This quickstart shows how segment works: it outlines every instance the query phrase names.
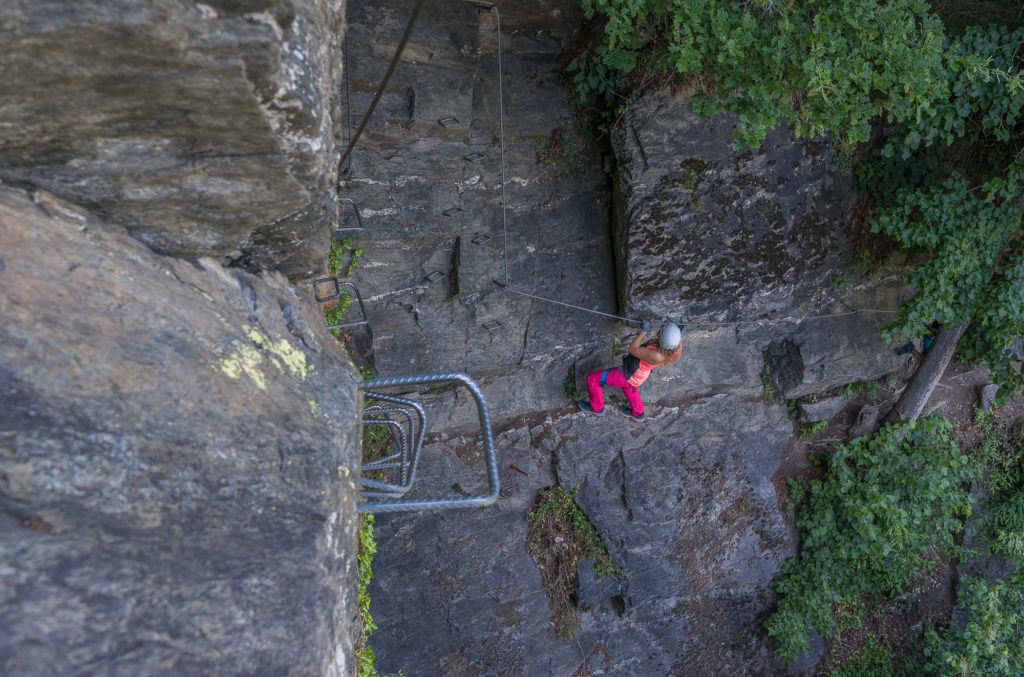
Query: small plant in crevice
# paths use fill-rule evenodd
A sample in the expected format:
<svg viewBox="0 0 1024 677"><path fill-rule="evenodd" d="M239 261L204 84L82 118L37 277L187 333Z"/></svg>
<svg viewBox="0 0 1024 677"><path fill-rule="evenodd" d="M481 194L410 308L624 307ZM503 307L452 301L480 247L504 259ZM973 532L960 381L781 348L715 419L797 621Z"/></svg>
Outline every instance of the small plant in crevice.
<svg viewBox="0 0 1024 677"><path fill-rule="evenodd" d="M544 143L536 152L536 162L539 167L547 166L552 169L552 174L557 177L571 180L580 178L587 172L588 164L586 153L586 143L571 131L559 126L552 131L549 137L541 137Z"/></svg>
<svg viewBox="0 0 1024 677"><path fill-rule="evenodd" d="M800 437L805 438L814 436L823 430L828 427L828 419L802 425L800 429Z"/></svg>
<svg viewBox="0 0 1024 677"><path fill-rule="evenodd" d="M583 394L577 384L576 369L576 365L574 361L568 368L567 375L564 385L564 391L568 398L573 401L577 401L583 398Z"/></svg>
<svg viewBox="0 0 1024 677"><path fill-rule="evenodd" d="M353 248L351 238L346 238L342 240L332 239L328 260L328 268L332 278L349 277L358 265L362 250ZM352 302L352 296L339 289L339 296L333 304L325 308L325 316L328 325L342 323L345 312ZM341 329L330 329L333 336L341 338Z"/></svg>
<svg viewBox="0 0 1024 677"><path fill-rule="evenodd" d="M331 275L335 277L349 277L359 264L359 260L363 252L362 248L354 248L351 238L338 239L332 239L328 260L328 268Z"/></svg>
<svg viewBox="0 0 1024 677"><path fill-rule="evenodd" d="M842 291L848 290L852 284L852 280L849 276L841 274L833 276L832 286Z"/></svg>
<svg viewBox="0 0 1024 677"><path fill-rule="evenodd" d="M777 394L772 383L771 369L767 361L765 361L760 376L764 390L763 399L769 403L780 403L781 399Z"/></svg>
<svg viewBox="0 0 1024 677"><path fill-rule="evenodd" d="M625 573L612 562L607 549L593 525L574 501L575 490L571 492L556 486L540 490L533 506L527 515L529 526L526 542L527 550L538 566L546 595L554 612L552 622L557 636L563 639L573 639L579 631L579 616L576 608L578 584L577 566L582 557L590 558L599 577L622 577Z"/></svg>
<svg viewBox="0 0 1024 677"><path fill-rule="evenodd" d="M877 401L878 397L878 387L876 383L871 381L861 381L848 383L835 389L834 394L845 399L849 399L855 396L860 395L873 402Z"/></svg>

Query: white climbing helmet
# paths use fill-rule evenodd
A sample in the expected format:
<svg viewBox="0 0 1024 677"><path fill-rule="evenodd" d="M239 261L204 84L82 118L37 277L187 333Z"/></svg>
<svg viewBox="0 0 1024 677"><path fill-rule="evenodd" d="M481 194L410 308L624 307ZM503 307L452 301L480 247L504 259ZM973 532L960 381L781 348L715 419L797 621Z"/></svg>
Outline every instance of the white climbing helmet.
<svg viewBox="0 0 1024 677"><path fill-rule="evenodd" d="M682 334L678 326L671 323L665 325L661 330L659 336L659 346L664 349L673 350L679 346L681 342Z"/></svg>

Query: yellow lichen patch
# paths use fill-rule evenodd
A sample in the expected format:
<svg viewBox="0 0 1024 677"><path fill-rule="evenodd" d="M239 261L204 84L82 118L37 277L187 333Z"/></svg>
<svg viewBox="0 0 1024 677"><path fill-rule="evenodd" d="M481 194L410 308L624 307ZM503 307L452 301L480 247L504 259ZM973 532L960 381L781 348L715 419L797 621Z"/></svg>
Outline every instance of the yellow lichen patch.
<svg viewBox="0 0 1024 677"><path fill-rule="evenodd" d="M259 329L247 325L244 330L251 341L258 347L269 352L275 365L283 371L282 362L292 375L304 379L315 369L307 364L305 354L285 339L281 339L275 342L266 337Z"/></svg>
<svg viewBox="0 0 1024 677"><path fill-rule="evenodd" d="M308 404L310 411L314 417L319 416L319 408L316 402L312 400L308 400Z"/></svg>
<svg viewBox="0 0 1024 677"><path fill-rule="evenodd" d="M250 345L238 344L235 351L231 354L221 359L220 364L221 370L230 377L237 379L241 377L243 373L249 376L260 390L266 390L266 377L259 368L262 357L261 353Z"/></svg>

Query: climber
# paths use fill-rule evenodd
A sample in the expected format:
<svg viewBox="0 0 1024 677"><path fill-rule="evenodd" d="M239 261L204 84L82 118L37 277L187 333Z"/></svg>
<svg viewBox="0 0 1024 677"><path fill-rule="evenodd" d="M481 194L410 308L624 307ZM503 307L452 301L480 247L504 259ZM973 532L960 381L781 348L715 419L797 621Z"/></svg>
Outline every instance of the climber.
<svg viewBox="0 0 1024 677"><path fill-rule="evenodd" d="M644 340L650 329L650 322L643 319L641 331L629 346L627 354L623 356L623 367L592 371L586 378L589 400L579 400L578 405L583 411L597 415L604 414L604 405L602 387L606 385L621 387L629 404L620 406L619 412L637 421L644 421L646 418L638 391L639 386L646 380L654 367L663 364L669 365L681 356L681 339L685 330L683 325L667 324L662 328L658 336L645 344Z"/></svg>
<svg viewBox="0 0 1024 677"><path fill-rule="evenodd" d="M912 357L913 367L910 375L902 381L905 384L909 384L914 371L918 368L923 361L923 357L927 354L941 326L938 322L923 323L927 330L922 336L916 339L912 339L895 349L895 353L901 356L910 353ZM918 350L915 344L915 340L920 340L922 349Z"/></svg>
<svg viewBox="0 0 1024 677"><path fill-rule="evenodd" d="M921 342L921 349L917 350L915 343L915 339L911 339L896 349L895 353L901 356L910 353L916 364L920 364L924 356L929 350L941 326L937 321L930 323L923 323L927 330L919 339Z"/></svg>

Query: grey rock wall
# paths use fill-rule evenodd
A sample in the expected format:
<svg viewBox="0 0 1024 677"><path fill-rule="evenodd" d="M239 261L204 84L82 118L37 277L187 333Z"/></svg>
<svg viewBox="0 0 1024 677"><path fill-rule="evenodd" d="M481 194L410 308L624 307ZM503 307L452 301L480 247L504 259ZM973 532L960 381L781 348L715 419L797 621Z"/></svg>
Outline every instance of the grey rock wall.
<svg viewBox="0 0 1024 677"><path fill-rule="evenodd" d="M4 36L0 67L0 180L30 187L40 187L122 226L157 252L181 256L226 256L252 268L278 268L294 279L321 270L331 228L337 220L333 189L337 158L336 123L341 73L340 42L343 36L342 0L161 0L141 3L128 0L15 0L0 7L0 33Z"/></svg>
<svg viewBox="0 0 1024 677"><path fill-rule="evenodd" d="M904 290L898 279L854 275L849 267L850 185L825 144L797 145L784 129L775 130L763 153L729 151L731 120L701 120L666 94L643 96L613 141L614 160L577 133L560 79L559 53L570 41L580 17L571 3L540 1L502 8L504 130L497 109L497 24L493 13L469 4L444 5L422 19L341 181L343 195L357 202L367 229L351 235L363 254L353 278L365 298L375 365L381 376L459 369L472 375L484 389L497 433L502 494L495 506L475 511L377 516L378 551L370 594L378 629L371 640L381 672L414 675L784 675L761 625L774 603L768 583L796 545L773 486L793 428L782 408L761 403L763 368L786 382L775 389L791 397L879 375L900 363L878 335L886 313L844 314L857 307L891 310ZM556 638L539 574L525 547L527 512L539 489L556 484L579 489L578 501L630 577L619 581L599 580L581 565L579 599L583 631L570 643ZM502 290L506 262L513 289L620 316L686 319L683 359L670 369L659 369L642 389L650 420L641 428L615 413L595 420L578 413L563 386L570 365L580 387L588 370L616 365L634 333L612 319ZM476 407L457 391L424 395L433 430L420 461L415 492L471 490L483 464L473 440ZM414 3L383 6L354 1L350 15L348 92L354 126L362 118ZM792 674L811 674L821 651L820 643ZM502 194L500 143L505 136L505 190ZM848 289L832 283L839 273L852 277Z"/></svg>
<svg viewBox="0 0 1024 677"><path fill-rule="evenodd" d="M0 416L0 673L15 675L194 675L313 674L350 676L356 608L354 484L359 440L357 376L339 344L326 332L320 311L276 272L253 276L203 257L194 263L156 255L121 229L43 191L26 192L0 185Z"/></svg>
<svg viewBox="0 0 1024 677"><path fill-rule="evenodd" d="M825 140L797 142L783 124L770 131L760 148L735 151L730 147L737 116L723 113L707 119L691 110L686 97L675 97L669 92L652 92L638 98L612 136L620 170L617 188L621 196L624 216L619 237L619 256L629 263L620 292L632 310L670 318L684 310L688 316L722 320L751 319L811 302L816 293L829 289L852 239L847 228L853 205L849 173L836 167L835 154Z"/></svg>
<svg viewBox="0 0 1024 677"><path fill-rule="evenodd" d="M539 411L562 409L571 404L562 387L572 362L613 343L613 320L508 292L497 285L507 280L519 291L609 313L616 313L608 215L610 204L599 146L580 135L560 81L559 52L569 41L580 10L563 1L501 6L504 115L499 112L497 19L494 12L466 3L448 3L424 12L341 181L343 196L353 199L361 211L366 231L350 234L363 253L353 279L366 299L376 369L384 376L451 370L466 371L481 384L498 426ZM413 2L388 5L353 1L350 8L348 45L352 126L360 122L408 20ZM449 405L434 429L472 431L477 422L472 405L443 396L440 403ZM502 192L502 135L506 183ZM490 332L483 325L494 320L501 326ZM465 158L474 152L484 156L473 163ZM456 118L445 127L437 121L446 116ZM445 276L434 283L426 279L436 272ZM351 211L341 213L355 225Z"/></svg>
<svg viewBox="0 0 1024 677"><path fill-rule="evenodd" d="M731 149L737 117L726 112L705 119L690 109L688 98L664 91L645 93L632 105L611 137L617 163L615 245L621 304L630 315L685 321L691 333L684 341L684 362L672 378L660 380L678 394L722 392L723 386L754 385L767 355L775 390L790 399L853 381L874 379L897 368L901 361L881 339L880 330L894 318L893 311L908 292L896 271L875 280L850 264L856 244L851 224L854 205L849 168L825 139L797 141L783 124L771 130L759 149Z"/></svg>
<svg viewBox="0 0 1024 677"><path fill-rule="evenodd" d="M795 552L795 540L783 518L771 478L779 468L782 448L793 430L784 409L720 394L637 426L614 414L596 418L578 414L504 432L498 439L503 495L493 508L463 513L378 516L376 576L370 588L371 610L380 627L373 638L381 671L436 675L719 675L782 675L787 671L775 660L761 624L775 600L767 585L784 558ZM528 524L524 518L538 490L555 482L568 489L578 488L577 500L604 539L614 562L629 574L620 580L596 579L589 561L580 564L581 633L572 641L556 638L537 568L525 547Z"/></svg>

